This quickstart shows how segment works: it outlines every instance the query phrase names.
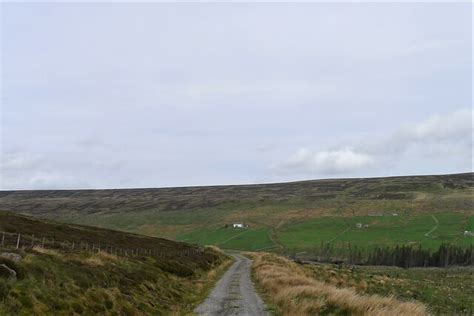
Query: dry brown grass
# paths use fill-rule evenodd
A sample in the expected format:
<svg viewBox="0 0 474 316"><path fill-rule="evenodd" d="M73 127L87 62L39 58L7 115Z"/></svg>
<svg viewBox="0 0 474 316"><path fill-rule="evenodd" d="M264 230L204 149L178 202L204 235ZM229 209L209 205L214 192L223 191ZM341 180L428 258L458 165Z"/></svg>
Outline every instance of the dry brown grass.
<svg viewBox="0 0 474 316"><path fill-rule="evenodd" d="M344 311L354 315L406 315L415 316L427 314L426 306L418 302L404 302L392 297L384 297L376 295L365 295L357 293L355 289L337 287L331 284L318 281L310 277L302 267L287 259L270 254L256 253L249 254L254 260L253 266L256 279L260 286L268 295L271 301L279 308L283 315L316 315L323 312Z"/></svg>
<svg viewBox="0 0 474 316"><path fill-rule="evenodd" d="M34 246L33 249L33 251L40 253L54 256L58 257L62 257L62 253L61 255L58 251L51 249L44 248L40 246Z"/></svg>

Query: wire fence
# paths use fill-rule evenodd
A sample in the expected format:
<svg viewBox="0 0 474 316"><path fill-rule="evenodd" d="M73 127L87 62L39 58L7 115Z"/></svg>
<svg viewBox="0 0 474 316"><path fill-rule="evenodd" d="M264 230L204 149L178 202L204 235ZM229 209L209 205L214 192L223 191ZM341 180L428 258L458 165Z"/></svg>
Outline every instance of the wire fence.
<svg viewBox="0 0 474 316"><path fill-rule="evenodd" d="M149 249L137 247L129 248L120 247L111 244L97 243L86 241L80 241L56 240L53 238L39 237L32 235L17 233L0 232L1 241L0 246L5 248L26 249L32 249L35 247L54 249L59 249L67 251L105 252L113 255L126 257L137 256L147 256L161 258L169 258L176 257L193 256L204 252L203 248L193 248L181 250L163 251L153 249Z"/></svg>

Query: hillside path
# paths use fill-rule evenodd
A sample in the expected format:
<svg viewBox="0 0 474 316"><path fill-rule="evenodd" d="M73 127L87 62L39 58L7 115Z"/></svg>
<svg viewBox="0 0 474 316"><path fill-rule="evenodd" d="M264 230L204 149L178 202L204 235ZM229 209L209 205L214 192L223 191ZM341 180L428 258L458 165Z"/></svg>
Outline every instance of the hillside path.
<svg viewBox="0 0 474 316"><path fill-rule="evenodd" d="M239 254L233 254L235 261L218 282L206 300L193 311L199 315L249 315L253 316L268 315L266 308L263 302L256 292L253 285L250 277L251 265L251 260Z"/></svg>
<svg viewBox="0 0 474 316"><path fill-rule="evenodd" d="M435 231L438 227L439 226L439 222L437 218L433 215L431 215L435 223L435 225L431 230L426 233L425 234L426 237L429 237L431 233Z"/></svg>

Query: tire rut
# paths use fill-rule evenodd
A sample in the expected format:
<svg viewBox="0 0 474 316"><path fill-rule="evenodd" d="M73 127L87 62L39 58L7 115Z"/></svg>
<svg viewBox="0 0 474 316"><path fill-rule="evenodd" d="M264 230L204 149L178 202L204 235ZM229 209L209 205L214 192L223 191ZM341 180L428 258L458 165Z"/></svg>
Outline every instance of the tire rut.
<svg viewBox="0 0 474 316"><path fill-rule="evenodd" d="M206 300L193 311L199 315L213 316L216 315L250 315L254 316L269 315L266 311L266 306L256 292L250 278L251 265L252 261L245 257L238 254L234 254L235 261L218 282Z"/></svg>

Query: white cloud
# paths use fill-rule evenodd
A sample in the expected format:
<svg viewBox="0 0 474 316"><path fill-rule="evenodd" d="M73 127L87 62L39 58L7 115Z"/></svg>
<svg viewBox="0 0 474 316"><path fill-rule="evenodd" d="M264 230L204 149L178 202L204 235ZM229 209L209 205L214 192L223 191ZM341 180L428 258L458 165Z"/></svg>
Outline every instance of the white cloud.
<svg viewBox="0 0 474 316"><path fill-rule="evenodd" d="M467 109L462 109L443 115L434 115L425 120L418 123L408 124L397 130L387 137L376 138L366 144L364 139L354 141L360 146L356 147L341 146L337 149L312 150L305 147L299 149L287 159L282 162L274 164L269 169L281 173L298 173L312 175L318 174L323 175L352 174L362 171L367 171L371 168L387 168L403 164L403 160L412 161L414 155L423 160L428 164L442 157L452 158L460 166L467 166L472 162L473 154L472 144L473 134L472 124L473 112Z"/></svg>
<svg viewBox="0 0 474 316"><path fill-rule="evenodd" d="M41 163L41 157L37 155L29 155L17 153L6 153L1 156L0 161L0 173L18 170L26 170L33 169Z"/></svg>
<svg viewBox="0 0 474 316"><path fill-rule="evenodd" d="M422 122L403 127L395 136L406 141L428 142L435 141L463 141L472 139L472 111L465 109L444 115L435 115Z"/></svg>
<svg viewBox="0 0 474 316"><path fill-rule="evenodd" d="M70 176L48 172L41 171L33 174L27 181L27 186L25 187L30 187L38 189L68 189L87 188L90 186L85 182Z"/></svg>
<svg viewBox="0 0 474 316"><path fill-rule="evenodd" d="M349 147L344 149L315 151L307 148L301 148L286 161L282 163L272 166L272 169L279 171L308 173L331 174L347 173L354 172L367 167L374 163L374 157L365 153L357 151Z"/></svg>
<svg viewBox="0 0 474 316"><path fill-rule="evenodd" d="M398 174L466 171L466 157L471 157L469 124L462 114L435 117L400 129L403 123L452 110L452 104L468 105L472 104L471 5L439 5L421 4L406 6L394 3L384 6L368 3L353 5L341 4L201 4L196 15L196 5L146 4L106 5L93 2L88 5L79 4L5 5L2 17L4 58L1 132L3 151L22 150L22 155L0 158L3 170L2 189L77 186L82 180L97 188L249 183L255 179L281 181L304 174L313 178L326 174L369 176L392 172L390 161ZM264 172L272 162L287 174ZM83 16L88 16L88 24L83 23Z"/></svg>
<svg viewBox="0 0 474 316"><path fill-rule="evenodd" d="M13 174L9 173L4 173L0 174L0 190L12 190L35 189L81 189L90 188L89 184L74 176L62 174L56 172L44 171L35 171L28 173L17 173Z"/></svg>

